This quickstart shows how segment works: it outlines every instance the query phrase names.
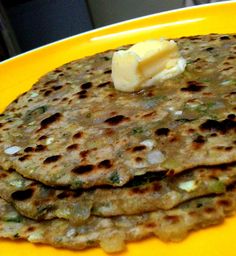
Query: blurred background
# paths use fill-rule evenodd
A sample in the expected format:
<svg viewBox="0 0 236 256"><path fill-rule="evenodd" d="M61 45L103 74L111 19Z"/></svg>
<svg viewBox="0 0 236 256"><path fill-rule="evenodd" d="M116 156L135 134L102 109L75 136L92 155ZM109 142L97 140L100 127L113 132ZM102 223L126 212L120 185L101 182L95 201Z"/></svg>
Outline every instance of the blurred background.
<svg viewBox="0 0 236 256"><path fill-rule="evenodd" d="M0 0L0 61L24 52L57 40L96 28L129 19L146 15L179 8L189 6L207 3L218 2L217 0L172 0L168 1L158 0L72 0Z"/></svg>

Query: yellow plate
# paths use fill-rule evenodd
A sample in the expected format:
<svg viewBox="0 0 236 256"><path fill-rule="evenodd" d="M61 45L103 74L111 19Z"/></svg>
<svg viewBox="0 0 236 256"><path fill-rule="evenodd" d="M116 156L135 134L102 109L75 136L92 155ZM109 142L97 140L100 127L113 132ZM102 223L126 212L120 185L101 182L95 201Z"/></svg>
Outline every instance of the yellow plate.
<svg viewBox="0 0 236 256"><path fill-rule="evenodd" d="M164 37L175 37L200 34L217 33L236 33L236 17L235 19L236 4L235 0L227 2L177 10L144 17L106 27L68 38L46 46L39 48L6 61L0 64L0 111L2 111L16 96L30 88L35 81L42 75L60 65L75 59L121 45L135 42L146 39ZM164 243L154 238L145 240L141 242L131 243L127 246L127 251L120 255L133 255L137 256L141 255L184 256L205 256L236 255L236 244L235 240L236 224L236 217L226 219L224 224L204 230L198 231L190 235L187 239L180 243ZM80 252L76 252L44 246L35 245L25 242L13 242L6 240L0 240L0 255L8 256L12 255L17 256L37 256L41 255L54 256L65 256L80 255L89 256L94 255L98 256L107 255L99 249L92 249Z"/></svg>

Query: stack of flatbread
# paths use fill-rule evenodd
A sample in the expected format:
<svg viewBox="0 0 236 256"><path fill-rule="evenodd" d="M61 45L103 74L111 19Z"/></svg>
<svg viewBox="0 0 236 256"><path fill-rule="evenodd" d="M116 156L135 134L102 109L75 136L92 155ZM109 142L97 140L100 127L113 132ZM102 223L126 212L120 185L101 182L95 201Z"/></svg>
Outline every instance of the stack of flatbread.
<svg viewBox="0 0 236 256"><path fill-rule="evenodd" d="M182 74L138 92L128 93L115 90L111 76L112 50L66 64L45 75L28 91L11 103L0 117L0 218L0 236L15 239L26 239L34 243L42 243L74 249L81 249L100 245L107 252L123 250L126 242L138 240L151 235L155 235L165 241L181 241L190 231L221 223L228 216L234 214L236 206L236 115L236 35L213 35L187 37L176 39L181 54L187 61L186 69ZM118 49L128 49L128 45Z"/></svg>

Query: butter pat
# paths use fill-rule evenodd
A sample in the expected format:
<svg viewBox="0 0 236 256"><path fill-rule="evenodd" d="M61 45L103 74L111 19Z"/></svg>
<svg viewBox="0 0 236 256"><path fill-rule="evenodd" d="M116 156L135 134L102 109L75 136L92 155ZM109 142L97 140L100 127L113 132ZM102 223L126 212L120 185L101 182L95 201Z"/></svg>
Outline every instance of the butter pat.
<svg viewBox="0 0 236 256"><path fill-rule="evenodd" d="M137 91L149 86L155 85L156 83L173 77L183 72L185 68L186 64L185 59L181 57L176 43L172 40L169 41L164 39L158 40L150 40L138 43L134 45L127 50L121 50L114 53L112 61L112 78L116 89L121 91L130 92Z"/></svg>

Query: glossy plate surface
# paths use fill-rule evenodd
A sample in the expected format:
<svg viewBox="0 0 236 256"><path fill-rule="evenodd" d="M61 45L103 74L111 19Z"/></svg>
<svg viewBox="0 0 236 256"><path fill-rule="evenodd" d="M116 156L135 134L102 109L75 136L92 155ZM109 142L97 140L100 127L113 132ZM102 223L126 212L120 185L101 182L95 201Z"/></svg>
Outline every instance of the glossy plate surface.
<svg viewBox="0 0 236 256"><path fill-rule="evenodd" d="M47 72L69 61L122 45L148 39L163 37L171 38L192 35L214 33L236 33L236 1L230 1L221 3L182 9L153 15L124 22L65 39L29 52L1 63L0 64L0 112L15 98L20 94L29 89L38 78ZM164 243L155 238L147 239L143 241L128 244L126 252L114 255L134 256L154 255L169 256L207 256L236 255L236 242L235 238L236 228L236 216L228 219L221 225L192 233L187 239L180 243ZM0 239L0 255L9 256L37 256L41 255L52 256L70 256L74 255L95 256L107 255L99 249L91 249L80 252L52 248L48 246L34 245L27 242L19 242Z"/></svg>

